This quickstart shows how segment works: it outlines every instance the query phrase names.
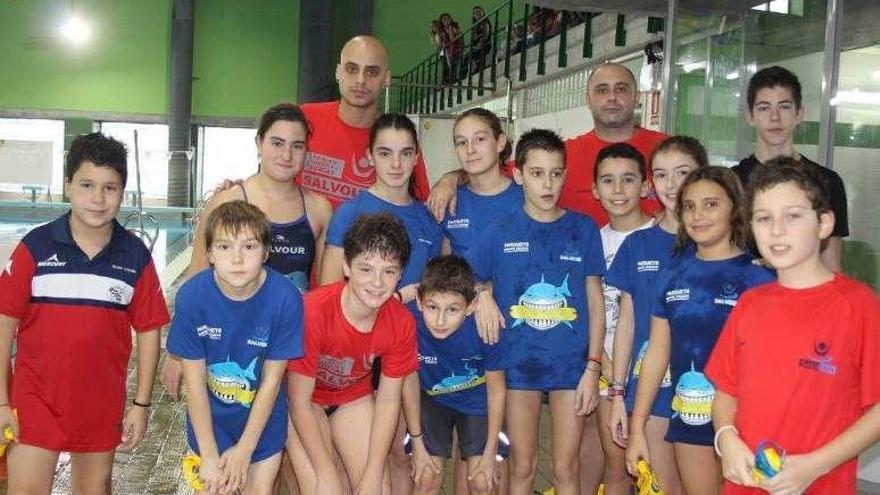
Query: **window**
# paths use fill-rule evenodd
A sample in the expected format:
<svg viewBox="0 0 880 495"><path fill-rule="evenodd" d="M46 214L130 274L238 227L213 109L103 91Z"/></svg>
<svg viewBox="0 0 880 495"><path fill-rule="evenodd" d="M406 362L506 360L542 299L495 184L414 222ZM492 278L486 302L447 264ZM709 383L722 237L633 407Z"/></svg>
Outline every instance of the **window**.
<svg viewBox="0 0 880 495"><path fill-rule="evenodd" d="M168 169L168 126L160 124L143 124L108 122L101 122L100 127L101 132L124 143L128 150L128 177L126 191L138 191L136 164L140 168L141 188L146 203L146 198L165 199L167 195ZM136 130L138 135L138 156L135 158L134 134Z"/></svg>
<svg viewBox="0 0 880 495"><path fill-rule="evenodd" d="M64 137L64 122L60 120L30 119L18 119L0 118L0 140L11 140L35 142L51 142L51 176L47 184L32 184L35 185L48 185L54 199L60 200L63 187ZM0 191L24 194L21 181L14 181L14 176L3 173L0 177Z"/></svg>
<svg viewBox="0 0 880 495"><path fill-rule="evenodd" d="M225 179L244 179L257 172L258 168L257 154L255 143L256 129L243 128L203 127L203 137L200 143L202 178L200 190L200 197L220 183Z"/></svg>

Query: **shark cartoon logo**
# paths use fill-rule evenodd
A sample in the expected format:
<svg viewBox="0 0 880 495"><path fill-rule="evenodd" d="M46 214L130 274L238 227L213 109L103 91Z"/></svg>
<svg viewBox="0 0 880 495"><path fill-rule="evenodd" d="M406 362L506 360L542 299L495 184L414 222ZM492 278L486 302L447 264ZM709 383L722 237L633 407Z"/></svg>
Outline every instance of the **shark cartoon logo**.
<svg viewBox="0 0 880 495"><path fill-rule="evenodd" d="M467 374L461 375L455 375L454 370L452 375L443 379L426 392L429 396L433 396L451 393L475 387L485 382L485 377L478 375L478 370L469 366L465 361L464 366Z"/></svg>
<svg viewBox="0 0 880 495"><path fill-rule="evenodd" d="M568 274L558 286L546 283L542 274L541 282L531 285L520 297L518 303L510 308L510 316L516 319L512 326L516 327L524 322L531 327L537 330L548 330L557 326L561 322L571 328L571 322L577 318L577 312L575 308L568 306L567 297L572 297L568 284Z"/></svg>
<svg viewBox="0 0 880 495"><path fill-rule="evenodd" d="M254 371L257 361L257 357L252 360L246 369L242 369L239 364L227 357L226 361L210 365L207 369L208 374L207 383L209 389L216 398L226 404L239 404L249 409L257 393L252 383L257 380Z"/></svg>
<svg viewBox="0 0 880 495"><path fill-rule="evenodd" d="M685 424L693 426L707 425L711 420L711 408L715 393L715 388L706 378L704 374L695 370L692 362L690 371L683 374L676 385L675 392L672 403L672 410L675 411L674 416L679 416Z"/></svg>

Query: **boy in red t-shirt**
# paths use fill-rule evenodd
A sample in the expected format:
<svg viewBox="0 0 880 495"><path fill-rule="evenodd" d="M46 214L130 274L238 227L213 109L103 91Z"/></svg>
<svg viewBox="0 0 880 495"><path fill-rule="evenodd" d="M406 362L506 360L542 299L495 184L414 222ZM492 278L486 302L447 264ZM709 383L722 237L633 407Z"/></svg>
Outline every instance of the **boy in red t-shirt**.
<svg viewBox="0 0 880 495"><path fill-rule="evenodd" d="M388 213L360 216L346 234L343 243L345 280L313 290L304 297L304 357L290 362L288 388L290 413L295 429L294 444L303 448L288 450L303 494L346 493L380 493L386 460L398 424L403 378L418 369L415 321L405 306L392 297L410 253L409 238L400 221ZM371 381L374 362L381 357L381 372L375 398Z"/></svg>
<svg viewBox="0 0 880 495"><path fill-rule="evenodd" d="M0 277L0 432L10 426L17 441L9 447L9 493L50 493L60 451L71 452L73 493L110 493L114 449L130 450L138 444L146 431L153 383L160 346L159 329L170 319L152 258L144 243L116 222L127 177L127 152L122 144L97 132L77 137L70 146L65 162L65 191L70 200L70 212L32 231L20 242ZM124 414L126 395L126 371L132 348L132 327L137 335L137 385L128 412ZM9 380L8 372L13 338L18 342L11 396L7 395Z"/></svg>
<svg viewBox="0 0 880 495"><path fill-rule="evenodd" d="M835 220L823 180L814 169L789 157L779 157L756 169L750 180L750 215L757 246L765 260L777 270L779 281L747 291L730 315L705 370L717 389L712 411L716 449L721 457L725 481L724 494L772 493L856 494L857 456L880 439L880 374L876 365L880 359L880 302L871 289L841 274L830 271L821 261L821 248L833 231ZM778 475L767 478L753 477L756 450L762 441L773 441L787 452Z"/></svg>

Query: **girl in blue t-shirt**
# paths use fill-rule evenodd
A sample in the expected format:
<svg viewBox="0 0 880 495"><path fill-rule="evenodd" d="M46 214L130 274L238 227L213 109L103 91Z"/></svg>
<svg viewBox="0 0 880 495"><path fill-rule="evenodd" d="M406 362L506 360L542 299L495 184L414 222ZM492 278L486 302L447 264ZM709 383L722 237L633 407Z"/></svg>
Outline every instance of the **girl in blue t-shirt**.
<svg viewBox="0 0 880 495"><path fill-rule="evenodd" d="M626 447L628 434L628 413L632 408L643 356L647 347L651 318L651 305L658 280L677 258L673 252L679 221L675 214L675 205L679 189L687 176L694 170L708 166L707 152L697 139L686 136L673 136L665 140L654 150L651 165L653 183L656 194L664 208L653 227L630 234L619 248L606 276L607 283L621 290L620 314L614 339L612 388L622 387L622 393L615 394L612 400L612 412L608 426L616 443ZM665 438L668 427L672 389L671 378L667 370L644 428L645 438L653 467L666 493L679 493L681 489L672 446Z"/></svg>
<svg viewBox="0 0 880 495"><path fill-rule="evenodd" d="M671 404L672 410L666 440L672 443L685 495L712 495L720 493L720 467L712 447L714 435L710 412L715 389L702 372L728 315L744 290L773 280L772 272L752 263L752 256L746 252L748 229L743 207L742 188L734 173L724 167L707 167L692 172L684 182L676 199L676 211L680 223L675 244L675 250L682 258L663 275L656 288L649 343L641 364L641 372L633 409L626 465L632 474L637 473L636 465L639 459L650 459L645 433L645 422L668 367L675 389Z"/></svg>
<svg viewBox="0 0 880 495"><path fill-rule="evenodd" d="M415 125L407 116L400 114L384 114L378 118L371 128L367 155L376 172L376 180L373 186L359 193L336 210L328 229L319 280L322 285L342 279L343 241L345 234L359 215L366 213L390 212L399 218L406 229L411 245L411 254L403 272L396 297L405 303L414 301L422 270L429 259L439 255L442 245L442 231L424 205L412 197L410 181L419 153L419 147Z"/></svg>
<svg viewBox="0 0 880 495"><path fill-rule="evenodd" d="M455 215L449 211L441 223L445 236L444 250L468 259L469 252L491 221L522 207L523 201L522 187L504 174L502 168L511 155L511 145L503 131L500 120L493 112L482 108L476 108L465 111L457 119L453 128L453 144L466 182L457 187Z"/></svg>

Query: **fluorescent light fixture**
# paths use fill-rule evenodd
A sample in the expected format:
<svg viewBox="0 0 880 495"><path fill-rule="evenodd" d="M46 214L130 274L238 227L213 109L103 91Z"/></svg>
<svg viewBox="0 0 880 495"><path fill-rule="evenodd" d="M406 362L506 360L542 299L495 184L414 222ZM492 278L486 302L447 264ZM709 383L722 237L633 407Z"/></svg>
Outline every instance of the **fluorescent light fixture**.
<svg viewBox="0 0 880 495"><path fill-rule="evenodd" d="M733 71L729 73L724 77L728 80L734 80L739 78L740 76L739 71Z"/></svg>
<svg viewBox="0 0 880 495"><path fill-rule="evenodd" d="M682 68L687 74L696 70L705 69L707 65L707 61L699 61L695 62L686 63L682 65Z"/></svg>
<svg viewBox="0 0 880 495"><path fill-rule="evenodd" d="M880 106L880 92L860 91L857 87L856 89L839 91L830 101L830 105L852 104L867 105Z"/></svg>
<svg viewBox="0 0 880 495"><path fill-rule="evenodd" d="M91 38L91 27L81 19L75 16L71 16L61 26L60 32L63 37L75 45L83 45Z"/></svg>

